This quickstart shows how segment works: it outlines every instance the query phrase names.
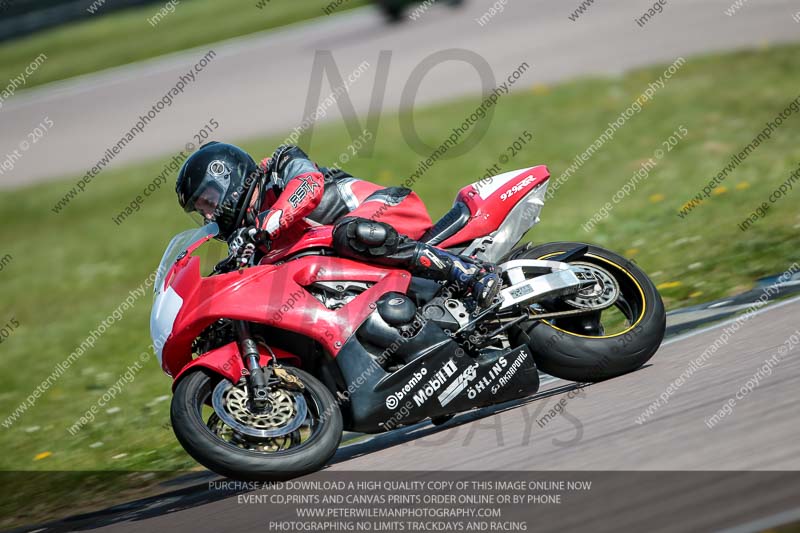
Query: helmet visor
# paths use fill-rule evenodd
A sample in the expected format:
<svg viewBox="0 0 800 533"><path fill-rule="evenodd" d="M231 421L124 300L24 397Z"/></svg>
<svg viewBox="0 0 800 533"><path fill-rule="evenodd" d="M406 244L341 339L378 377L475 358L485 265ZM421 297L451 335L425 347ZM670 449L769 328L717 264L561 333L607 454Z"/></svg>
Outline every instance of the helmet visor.
<svg viewBox="0 0 800 533"><path fill-rule="evenodd" d="M218 208L225 193L219 189L215 184L210 184L201 191L193 202L192 210L202 215L205 219L213 221L216 217Z"/></svg>
<svg viewBox="0 0 800 533"><path fill-rule="evenodd" d="M200 214L205 221L215 221L220 214L220 206L225 202L231 180L230 177L230 170L227 165L220 161L213 161L208 167L202 182L188 200L185 206L185 210L190 213L195 212Z"/></svg>

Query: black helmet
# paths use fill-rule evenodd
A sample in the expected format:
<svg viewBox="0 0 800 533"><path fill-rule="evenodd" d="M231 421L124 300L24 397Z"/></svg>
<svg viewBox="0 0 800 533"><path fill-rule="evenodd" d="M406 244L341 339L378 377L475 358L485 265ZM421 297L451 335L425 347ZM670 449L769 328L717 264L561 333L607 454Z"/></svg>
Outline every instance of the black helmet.
<svg viewBox="0 0 800 533"><path fill-rule="evenodd" d="M229 236L236 228L244 201L256 181L263 173L251 156L234 145L216 142L208 142L185 161L178 174L176 187L179 203L187 213L198 213L207 222L215 221L219 225L221 236Z"/></svg>

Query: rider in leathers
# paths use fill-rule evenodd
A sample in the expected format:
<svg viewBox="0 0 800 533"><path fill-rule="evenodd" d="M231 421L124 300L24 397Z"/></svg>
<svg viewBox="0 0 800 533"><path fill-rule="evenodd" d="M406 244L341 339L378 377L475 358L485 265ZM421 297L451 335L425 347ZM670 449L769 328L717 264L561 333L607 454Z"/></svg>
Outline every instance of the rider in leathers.
<svg viewBox="0 0 800 533"><path fill-rule="evenodd" d="M230 144L210 142L190 156L179 171L176 188L181 206L188 212L197 212L207 221L218 222L221 237L238 247L251 240L261 244L295 238L307 228L316 225L333 225L333 248L342 256L369 263L405 269L418 277L449 282L459 295L471 294L479 307L488 307L499 291L501 281L491 265L449 253L417 240L433 225L427 211L417 194L404 187L386 187L356 178L340 170L320 168L297 146L282 145L259 165L244 151Z"/></svg>

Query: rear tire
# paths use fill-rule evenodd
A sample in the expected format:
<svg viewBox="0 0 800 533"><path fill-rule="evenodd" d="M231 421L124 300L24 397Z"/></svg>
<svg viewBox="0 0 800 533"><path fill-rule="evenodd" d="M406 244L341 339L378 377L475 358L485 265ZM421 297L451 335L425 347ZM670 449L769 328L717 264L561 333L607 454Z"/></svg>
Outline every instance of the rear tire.
<svg viewBox="0 0 800 533"><path fill-rule="evenodd" d="M298 447L274 452L260 452L242 448L221 439L211 431L202 415L202 407L207 403L214 388L221 378L211 373L201 370L194 371L183 377L176 387L171 406L171 421L176 436L183 447L194 459L211 470L226 477L245 480L274 481L287 479L316 471L323 467L336 452L342 436L342 418L333 396L327 388L310 374L293 367L290 372L300 379L317 404L316 409L317 413L329 413L321 421L322 426L309 440Z"/></svg>
<svg viewBox="0 0 800 533"><path fill-rule="evenodd" d="M531 348L537 365L542 371L559 378L580 382L596 382L612 378L636 370L646 363L657 351L664 337L666 325L666 316L662 300L653 283L637 265L613 252L589 244L589 252L578 261L595 263L611 272L629 298L640 297L641 306L631 306L636 312L626 329L613 335L592 336L567 330L547 321L523 323L517 331L519 344L526 344ZM557 242L536 246L517 256L516 259L546 259L585 244L572 242Z"/></svg>

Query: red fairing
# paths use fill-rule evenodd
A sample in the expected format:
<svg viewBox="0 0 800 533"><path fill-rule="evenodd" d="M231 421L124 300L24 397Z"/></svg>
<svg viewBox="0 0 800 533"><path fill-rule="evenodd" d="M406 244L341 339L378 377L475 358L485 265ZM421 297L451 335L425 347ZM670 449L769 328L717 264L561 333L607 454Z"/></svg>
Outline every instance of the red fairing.
<svg viewBox="0 0 800 533"><path fill-rule="evenodd" d="M205 328L221 317L271 325L295 332L315 340L334 358L347 340L373 310L374 305L381 296L390 291L406 292L411 276L405 271L370 266L346 259L314 255L300 258L278 266L262 265L243 270L204 278L200 274L200 261L198 257L187 256L178 261L169 284L183 301L172 328L172 334L163 347L162 369L176 377L186 365L192 362L192 343ZM365 281L375 284L342 307L333 311L327 308L306 290L307 286L318 281L337 281L341 280ZM228 360L229 354L223 351L215 354L206 363L193 363L216 368Z"/></svg>
<svg viewBox="0 0 800 533"><path fill-rule="evenodd" d="M261 260L260 264L271 264L304 250L311 249L332 248L332 238L333 226L320 226L305 230L302 239L294 239L284 238L272 243L272 248Z"/></svg>
<svg viewBox="0 0 800 533"><path fill-rule="evenodd" d="M246 373L242 358L235 341L210 351L195 359L185 366L174 376L173 388L181 377L191 370L200 367L206 368L222 376L235 383ZM302 362L300 358L293 354L277 348L271 348L277 359L285 364L302 368ZM259 345L260 357L260 365L265 366L270 363L272 356L264 346Z"/></svg>
<svg viewBox="0 0 800 533"><path fill-rule="evenodd" d="M548 180L550 176L547 166L541 165L519 171L510 172L485 179L461 189L456 199L466 204L470 210L471 218L464 228L440 244L439 247L444 248L470 242L477 238L485 236L498 229L501 223L507 218L509 213L518 202L539 185Z"/></svg>

